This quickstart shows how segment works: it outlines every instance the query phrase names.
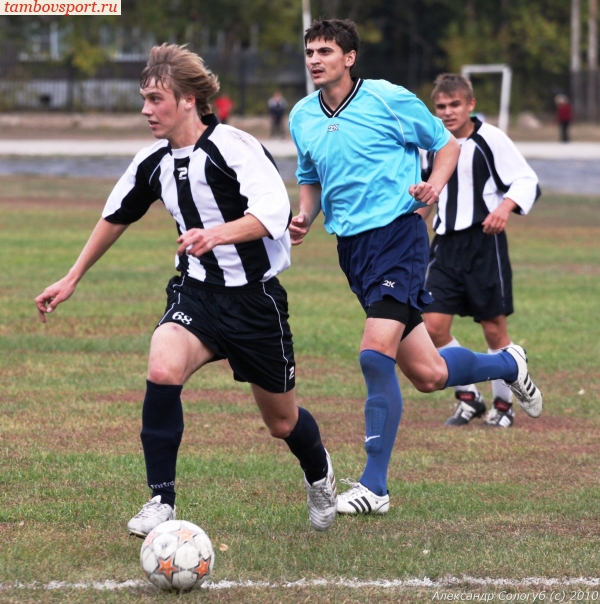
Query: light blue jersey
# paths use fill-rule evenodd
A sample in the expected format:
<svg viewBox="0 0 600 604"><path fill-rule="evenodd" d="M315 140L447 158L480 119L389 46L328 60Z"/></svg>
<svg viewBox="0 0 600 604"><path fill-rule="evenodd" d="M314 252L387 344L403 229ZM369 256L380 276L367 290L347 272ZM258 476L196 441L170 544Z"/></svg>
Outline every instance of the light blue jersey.
<svg viewBox="0 0 600 604"><path fill-rule="evenodd" d="M432 115L423 102L407 90L383 80L368 80L356 79L353 89L334 112L323 101L320 91L314 93L297 103L290 114L290 132L298 150L298 168L296 174L299 184L322 184L321 206L325 217L325 227L328 232L343 236L349 236L387 225L399 216L413 212L424 205L408 194L409 187L421 181L419 149L438 151L449 141L450 135L440 120Z"/></svg>

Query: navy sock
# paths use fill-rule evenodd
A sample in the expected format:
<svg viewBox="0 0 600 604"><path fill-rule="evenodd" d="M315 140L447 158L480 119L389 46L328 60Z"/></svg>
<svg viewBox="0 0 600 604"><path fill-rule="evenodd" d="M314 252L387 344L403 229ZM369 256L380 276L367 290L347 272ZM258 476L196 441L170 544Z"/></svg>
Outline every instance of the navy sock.
<svg viewBox="0 0 600 604"><path fill-rule="evenodd" d="M373 350L363 350L360 355L360 362L367 388L367 399L365 405L365 420L366 426L365 449L367 456L367 463L360 482L377 495L385 495L387 491L387 471L402 413L402 397L395 369L395 359Z"/></svg>
<svg viewBox="0 0 600 604"><path fill-rule="evenodd" d="M327 473L327 462L325 450L321 440L319 428L313 416L304 408L298 407L299 415L297 423L291 433L284 439L293 454L297 457L304 472L307 481L311 484L326 477Z"/></svg>
<svg viewBox="0 0 600 604"><path fill-rule="evenodd" d="M502 379L509 383L516 381L518 374L517 364L513 357L507 352L500 352L496 354L487 354L475 353L468 349L460 347L453 347L440 350L440 354L447 364L448 370L448 381L444 387L464 385L497 379Z"/></svg>
<svg viewBox="0 0 600 604"><path fill-rule="evenodd" d="M146 465L148 485L152 490L152 496L161 495L161 502L175 506L175 481L177 454L182 437L184 427L182 406L180 397L183 386L179 385L159 385L147 380L147 388L142 411L142 426L141 437Z"/></svg>

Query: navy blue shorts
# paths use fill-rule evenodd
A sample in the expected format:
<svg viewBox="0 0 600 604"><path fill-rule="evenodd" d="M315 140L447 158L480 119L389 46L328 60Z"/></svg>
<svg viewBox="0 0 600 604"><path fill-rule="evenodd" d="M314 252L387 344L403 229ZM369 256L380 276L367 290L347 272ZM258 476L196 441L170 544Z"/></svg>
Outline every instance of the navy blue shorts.
<svg viewBox="0 0 600 604"><path fill-rule="evenodd" d="M346 275L350 286L365 310L372 304L389 296L420 311L434 299L424 288L424 284L429 252L429 242L426 223L418 213L400 216L387 226L370 230L351 237L338 237L338 253L340 266Z"/></svg>

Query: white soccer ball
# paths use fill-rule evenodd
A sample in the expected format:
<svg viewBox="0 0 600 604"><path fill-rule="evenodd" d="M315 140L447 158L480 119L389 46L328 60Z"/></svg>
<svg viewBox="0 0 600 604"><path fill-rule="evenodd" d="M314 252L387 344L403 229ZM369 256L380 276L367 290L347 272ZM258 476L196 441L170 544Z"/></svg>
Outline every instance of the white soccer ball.
<svg viewBox="0 0 600 604"><path fill-rule="evenodd" d="M141 565L149 580L158 588L165 591L185 592L199 587L212 572L214 561L214 553L211 541L203 530L192 523L182 520L173 520L162 523L149 533L143 543L140 555Z"/></svg>

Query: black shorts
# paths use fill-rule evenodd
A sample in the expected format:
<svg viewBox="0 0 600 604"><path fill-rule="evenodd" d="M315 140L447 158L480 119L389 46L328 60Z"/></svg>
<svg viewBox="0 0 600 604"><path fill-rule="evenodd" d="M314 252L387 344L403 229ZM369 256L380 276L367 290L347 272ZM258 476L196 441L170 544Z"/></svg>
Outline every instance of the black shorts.
<svg viewBox="0 0 600 604"><path fill-rule="evenodd" d="M295 384L295 364L291 331L288 324L288 307L286 291L275 277L266 282L237 287L211 286L186 277L185 284L181 286L181 278L177 276L171 279L166 289L168 300L165 313L158 325L170 322L176 323L184 327L216 353L212 360L228 359L234 373L234 380L256 384L268 392L283 393L293 389Z"/></svg>
<svg viewBox="0 0 600 604"><path fill-rule="evenodd" d="M396 299L386 295L383 299L376 302L368 306L366 310L367 318L388 319L397 321L404 324L405 328L402 335L401 340L404 340L417 326L423 322L421 312L407 304L399 302Z"/></svg>
<svg viewBox="0 0 600 604"><path fill-rule="evenodd" d="M435 299L423 312L430 312L473 317L476 322L491 320L502 315L508 316L513 313L512 274L508 251L507 238L505 232L495 235L488 235L483 232L481 225L475 225L467 229L443 235L436 235L432 243L426 281L426 287Z"/></svg>

